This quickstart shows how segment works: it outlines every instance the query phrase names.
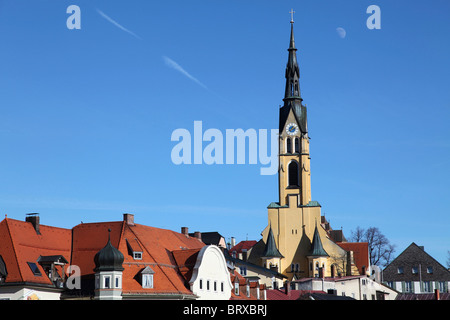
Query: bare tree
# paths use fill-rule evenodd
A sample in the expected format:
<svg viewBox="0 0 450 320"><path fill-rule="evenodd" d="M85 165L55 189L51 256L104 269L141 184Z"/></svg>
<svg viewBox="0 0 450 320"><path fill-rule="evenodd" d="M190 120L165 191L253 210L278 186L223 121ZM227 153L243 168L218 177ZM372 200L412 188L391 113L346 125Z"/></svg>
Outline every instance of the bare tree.
<svg viewBox="0 0 450 320"><path fill-rule="evenodd" d="M447 262L447 268L450 269L450 250L448 250L447 253L447 259L446 264Z"/></svg>
<svg viewBox="0 0 450 320"><path fill-rule="evenodd" d="M358 226L355 231L351 231L350 241L357 242L368 242L370 261L371 265L377 265L383 267L387 266L391 261L393 257L393 253L395 252L395 245L391 244L389 240L385 237L377 227L371 227L367 229L364 229Z"/></svg>

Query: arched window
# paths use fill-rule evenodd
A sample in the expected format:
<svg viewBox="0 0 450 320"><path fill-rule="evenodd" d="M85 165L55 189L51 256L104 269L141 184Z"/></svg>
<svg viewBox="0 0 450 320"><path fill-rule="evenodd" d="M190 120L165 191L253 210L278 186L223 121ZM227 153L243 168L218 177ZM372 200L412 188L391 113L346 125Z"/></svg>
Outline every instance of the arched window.
<svg viewBox="0 0 450 320"><path fill-rule="evenodd" d="M294 142L295 148L295 153L299 153L300 145L300 141L298 137L296 137L294 141L296 142Z"/></svg>
<svg viewBox="0 0 450 320"><path fill-rule="evenodd" d="M286 153L292 153L292 143L290 138L288 137L286 140Z"/></svg>
<svg viewBox="0 0 450 320"><path fill-rule="evenodd" d="M298 162L292 161L288 166L288 185L291 186L298 186L299 184Z"/></svg>

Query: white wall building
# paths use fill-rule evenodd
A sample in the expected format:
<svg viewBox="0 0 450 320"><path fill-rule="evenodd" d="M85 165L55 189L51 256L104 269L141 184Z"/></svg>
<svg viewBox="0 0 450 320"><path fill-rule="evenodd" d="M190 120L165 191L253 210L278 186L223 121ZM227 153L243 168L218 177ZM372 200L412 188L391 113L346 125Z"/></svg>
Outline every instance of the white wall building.
<svg viewBox="0 0 450 320"><path fill-rule="evenodd" d="M214 245L209 245L202 248L199 253L189 282L191 291L196 295L197 295L199 300L229 300L231 296L232 285L226 261L221 249Z"/></svg>
<svg viewBox="0 0 450 320"><path fill-rule="evenodd" d="M327 292L332 289L337 295L350 297L359 300L394 300L397 296L398 292L382 284L377 282L366 276L347 276L349 277L331 278L307 278L292 282L291 287L297 290L306 290L323 291Z"/></svg>

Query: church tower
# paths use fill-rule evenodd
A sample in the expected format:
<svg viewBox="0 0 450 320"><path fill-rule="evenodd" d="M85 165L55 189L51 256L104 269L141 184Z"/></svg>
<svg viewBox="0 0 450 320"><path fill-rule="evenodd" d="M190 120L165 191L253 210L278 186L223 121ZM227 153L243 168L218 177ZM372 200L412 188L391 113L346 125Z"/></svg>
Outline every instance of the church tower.
<svg viewBox="0 0 450 320"><path fill-rule="evenodd" d="M288 60L285 72L286 83L285 87L284 104L280 109L279 118L279 161L280 165L279 172L279 201L280 205L286 205L288 200L288 195L294 194L298 195L298 205L307 205L311 200L310 166L309 145L309 140L307 126L307 112L306 107L302 103L299 81L300 77L300 73L297 60L295 42L294 37L293 20L291 20L291 30Z"/></svg>
<svg viewBox="0 0 450 320"><path fill-rule="evenodd" d="M331 265L336 263L335 259L346 256L346 251L329 239L325 230L321 225L321 207L319 203L311 200L311 183L309 141L307 119L307 109L301 96L300 83L300 70L297 58L297 50L294 37L294 21L291 15L291 26L288 53L288 59L285 71L286 82L283 101L284 103L279 112L279 164L278 177L279 201L270 203L268 207L268 224L262 233L265 248L261 248L260 263L263 265L287 276L289 280L319 275L319 269L322 275L330 276Z"/></svg>

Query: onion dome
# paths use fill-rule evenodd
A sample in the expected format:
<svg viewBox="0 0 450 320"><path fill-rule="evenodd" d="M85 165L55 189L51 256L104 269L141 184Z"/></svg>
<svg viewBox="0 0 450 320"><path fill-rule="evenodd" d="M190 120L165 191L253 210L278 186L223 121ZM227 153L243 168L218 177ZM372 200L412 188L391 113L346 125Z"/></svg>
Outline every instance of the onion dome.
<svg viewBox="0 0 450 320"><path fill-rule="evenodd" d="M112 245L110 239L110 235L111 229L108 229L109 234L108 237L108 241L105 247L100 250L94 257L95 267L94 272L106 271L123 271L124 269L122 265L124 258L123 254L116 248Z"/></svg>

